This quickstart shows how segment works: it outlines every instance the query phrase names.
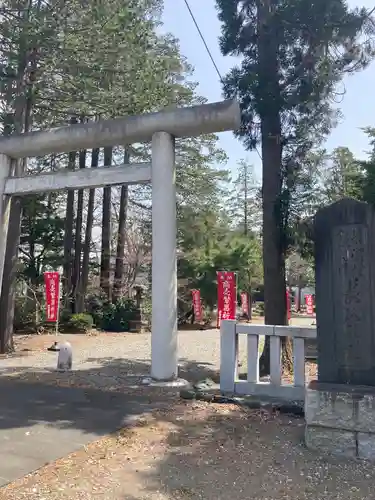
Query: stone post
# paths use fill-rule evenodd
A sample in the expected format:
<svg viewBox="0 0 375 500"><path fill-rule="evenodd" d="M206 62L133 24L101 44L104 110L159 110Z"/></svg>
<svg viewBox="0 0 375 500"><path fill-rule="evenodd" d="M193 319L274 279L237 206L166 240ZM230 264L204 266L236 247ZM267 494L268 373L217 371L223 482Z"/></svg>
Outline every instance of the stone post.
<svg viewBox="0 0 375 500"><path fill-rule="evenodd" d="M348 457L357 457L375 460L375 211L370 205L351 199L344 199L321 210L316 214L314 224L316 280L316 312L318 355L318 381L311 382L307 388L305 405L306 427L305 437L307 446L320 452L338 454Z"/></svg>
<svg viewBox="0 0 375 500"><path fill-rule="evenodd" d="M176 226L176 197L175 174L175 149L174 138L167 132L158 132L153 135L152 142L152 327L151 350L151 377L157 380L170 380L177 377L177 293Z"/></svg>
<svg viewBox="0 0 375 500"><path fill-rule="evenodd" d="M375 386L375 219L375 213L370 205L350 199L344 199L318 212L315 218L315 232L316 298L318 354L318 382L365 385Z"/></svg>

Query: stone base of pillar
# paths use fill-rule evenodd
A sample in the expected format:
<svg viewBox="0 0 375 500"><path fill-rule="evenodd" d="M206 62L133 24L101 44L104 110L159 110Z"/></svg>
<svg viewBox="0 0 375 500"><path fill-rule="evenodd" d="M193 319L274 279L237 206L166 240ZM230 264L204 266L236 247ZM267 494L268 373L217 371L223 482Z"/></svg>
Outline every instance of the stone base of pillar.
<svg viewBox="0 0 375 500"><path fill-rule="evenodd" d="M305 406L305 417L306 421L305 436L306 446L323 454L338 455L349 458L360 458L375 461L375 387L348 385L320 383L314 380L309 385L306 391Z"/></svg>

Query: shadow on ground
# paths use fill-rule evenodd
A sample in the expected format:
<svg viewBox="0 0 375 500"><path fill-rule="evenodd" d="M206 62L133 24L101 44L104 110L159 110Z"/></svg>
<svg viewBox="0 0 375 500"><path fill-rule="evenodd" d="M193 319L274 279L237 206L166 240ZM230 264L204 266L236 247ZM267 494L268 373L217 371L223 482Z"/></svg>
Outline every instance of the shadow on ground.
<svg viewBox="0 0 375 500"><path fill-rule="evenodd" d="M305 421L286 416L242 409L231 406L178 401L177 391L138 386L139 381L149 373L149 363L143 360L108 358L86 359L97 367L77 370L70 373L36 371L31 367L3 368L0 377L0 395L2 403L0 414L0 481L4 478L3 484L65 453L64 442L68 442L72 434L77 448L87 440L110 433L143 415L157 409L155 423L143 437L132 456L131 442L125 441L121 466L111 468L111 473L118 472L118 482L133 469L134 485L126 479L119 496L114 493L112 499L138 500L163 493L166 499L182 500L203 498L207 500L242 498L312 500L317 498L349 500L371 498L375 483L375 469L364 462L324 459L305 449L302 440ZM209 364L197 363L181 359L180 376L195 381L209 377L217 380L217 371ZM62 468L56 477L56 488L63 480L68 480L66 469ZM44 443L46 449L59 448L44 459L36 449L42 449ZM15 456L30 459L20 467L14 462ZM85 471L75 471L74 477L82 475L82 484L86 482ZM81 498L70 489L71 498ZM147 427L139 429L146 433Z"/></svg>
<svg viewBox="0 0 375 500"><path fill-rule="evenodd" d="M165 388L144 386L140 383L149 373L149 365L146 361L109 358L90 359L91 368L75 370L71 372L60 373L53 370L36 369L22 365L10 367L2 366L0 374L0 396L1 400L0 421L0 487L33 471L44 465L81 448L85 445L117 430L135 424L141 417L155 410L169 407L179 399L179 388ZM209 376L211 372L208 367L191 364L184 366L183 373L194 372L194 377Z"/></svg>
<svg viewBox="0 0 375 500"><path fill-rule="evenodd" d="M101 435L111 432L123 426L134 417L176 399L180 389L142 386L142 379L149 374L150 366L145 361L110 358L89 358L86 362L98 364L96 368L74 370L70 372L62 373L50 370L38 370L24 366L1 369L0 386L1 409L0 414L0 430L34 425L42 423L53 424L61 428L74 428L86 432ZM181 359L180 376L194 382L208 377L218 380L218 374L209 365L191 362Z"/></svg>
<svg viewBox="0 0 375 500"><path fill-rule="evenodd" d="M165 421L172 424L164 436L165 448L151 468L147 463L139 471L142 477L139 481L152 494L161 492L165 494L162 498L181 499L229 500L235 498L255 498L259 500L279 499L314 500L318 498L348 500L370 498L375 484L375 470L371 464L323 457L306 449L303 443L304 420L230 407L212 405L201 408L193 403L161 417L162 422L161 429L165 428ZM122 498L138 500L149 497L135 494L129 493Z"/></svg>

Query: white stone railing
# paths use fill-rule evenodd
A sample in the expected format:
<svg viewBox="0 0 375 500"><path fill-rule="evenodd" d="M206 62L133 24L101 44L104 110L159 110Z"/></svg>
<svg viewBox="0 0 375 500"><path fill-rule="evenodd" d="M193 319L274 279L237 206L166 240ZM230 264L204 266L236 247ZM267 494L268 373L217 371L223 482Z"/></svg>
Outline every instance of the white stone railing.
<svg viewBox="0 0 375 500"><path fill-rule="evenodd" d="M225 320L221 322L220 387L220 391L244 395L256 395L291 400L303 400L305 396L305 339L316 339L316 328L289 326L255 325L249 324L239 324L232 320ZM291 337L293 341L293 374L294 380L293 384L282 384L281 337ZM266 382L259 380L259 336L270 336L270 380ZM238 353L239 337L242 333L247 336L247 380L238 380Z"/></svg>

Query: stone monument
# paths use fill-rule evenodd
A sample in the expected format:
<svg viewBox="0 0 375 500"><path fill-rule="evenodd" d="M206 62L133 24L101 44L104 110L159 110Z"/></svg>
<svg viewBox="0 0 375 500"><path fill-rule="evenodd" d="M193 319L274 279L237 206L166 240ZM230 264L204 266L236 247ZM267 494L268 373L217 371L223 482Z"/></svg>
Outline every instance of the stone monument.
<svg viewBox="0 0 375 500"><path fill-rule="evenodd" d="M318 350L318 380L310 383L306 392L305 410L306 422L305 440L308 447L330 453L375 460L375 212L371 205L351 199L343 199L317 212L314 222L315 256L317 342Z"/></svg>

